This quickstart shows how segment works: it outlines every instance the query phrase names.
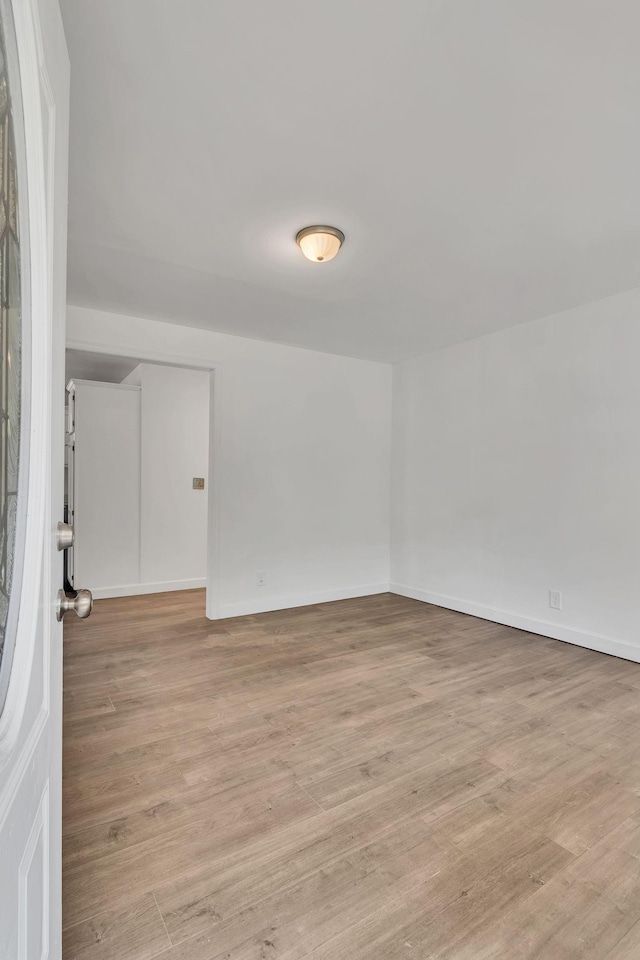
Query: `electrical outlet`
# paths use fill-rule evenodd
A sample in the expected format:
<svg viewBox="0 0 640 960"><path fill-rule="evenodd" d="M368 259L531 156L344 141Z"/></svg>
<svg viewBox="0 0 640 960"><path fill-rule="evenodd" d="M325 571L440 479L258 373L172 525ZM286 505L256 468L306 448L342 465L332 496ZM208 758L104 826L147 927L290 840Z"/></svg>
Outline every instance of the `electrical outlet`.
<svg viewBox="0 0 640 960"><path fill-rule="evenodd" d="M258 571L256 574L256 583L258 586L262 586L266 584L266 571Z"/></svg>
<svg viewBox="0 0 640 960"><path fill-rule="evenodd" d="M562 592L554 590L549 590L549 607L553 609L562 610Z"/></svg>

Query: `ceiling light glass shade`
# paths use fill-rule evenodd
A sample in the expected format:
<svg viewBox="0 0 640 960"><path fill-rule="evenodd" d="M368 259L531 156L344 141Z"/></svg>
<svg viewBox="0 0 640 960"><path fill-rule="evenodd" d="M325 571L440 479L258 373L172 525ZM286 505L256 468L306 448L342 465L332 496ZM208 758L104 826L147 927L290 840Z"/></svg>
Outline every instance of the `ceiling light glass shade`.
<svg viewBox="0 0 640 960"><path fill-rule="evenodd" d="M296 240L306 258L311 261L318 262L324 262L333 259L339 251L345 238L343 233L336 228L328 226L310 226L300 231L297 235Z"/></svg>

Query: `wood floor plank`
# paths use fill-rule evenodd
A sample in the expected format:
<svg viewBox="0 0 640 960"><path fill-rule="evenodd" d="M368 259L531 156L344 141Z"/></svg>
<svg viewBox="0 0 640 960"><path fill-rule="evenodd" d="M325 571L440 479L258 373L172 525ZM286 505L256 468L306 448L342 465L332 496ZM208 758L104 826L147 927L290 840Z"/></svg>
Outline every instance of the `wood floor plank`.
<svg viewBox="0 0 640 960"><path fill-rule="evenodd" d="M640 946L640 666L401 597L383 595L216 622L205 619L203 590L97 602L90 621L65 624L64 960L354 960L636 960Z"/></svg>
<svg viewBox="0 0 640 960"><path fill-rule="evenodd" d="M168 948L170 941L153 895L149 894L118 910L111 910L66 929L63 936L63 956L71 956L80 960L100 960L116 957L120 960L150 960Z"/></svg>

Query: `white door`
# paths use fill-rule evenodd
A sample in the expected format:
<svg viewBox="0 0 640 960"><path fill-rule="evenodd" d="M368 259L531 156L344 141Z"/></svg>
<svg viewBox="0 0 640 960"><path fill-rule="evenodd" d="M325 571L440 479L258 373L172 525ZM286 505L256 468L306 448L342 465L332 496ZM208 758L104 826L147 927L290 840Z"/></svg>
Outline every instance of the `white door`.
<svg viewBox="0 0 640 960"><path fill-rule="evenodd" d="M0 527L0 624L3 642L0 678L0 960L59 960L61 953L61 769L62 629L55 616L56 592L62 584L62 554L56 550L55 531L63 509L65 276L69 65L57 0L0 0L0 18L3 36L0 87L0 158L3 195L0 199L0 260L2 301Z"/></svg>

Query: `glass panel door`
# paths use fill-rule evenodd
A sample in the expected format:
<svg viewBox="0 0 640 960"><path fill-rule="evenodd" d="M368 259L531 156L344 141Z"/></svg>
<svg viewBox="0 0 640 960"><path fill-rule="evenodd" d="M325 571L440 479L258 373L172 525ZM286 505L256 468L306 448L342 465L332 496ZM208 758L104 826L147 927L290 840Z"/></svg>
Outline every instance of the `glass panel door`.
<svg viewBox="0 0 640 960"><path fill-rule="evenodd" d="M0 21L0 711L4 700L11 663L15 627L10 616L12 588L14 584L14 562L17 546L18 508L20 469L22 369L22 332L20 242L18 220L18 183L11 95L8 73L4 23Z"/></svg>

